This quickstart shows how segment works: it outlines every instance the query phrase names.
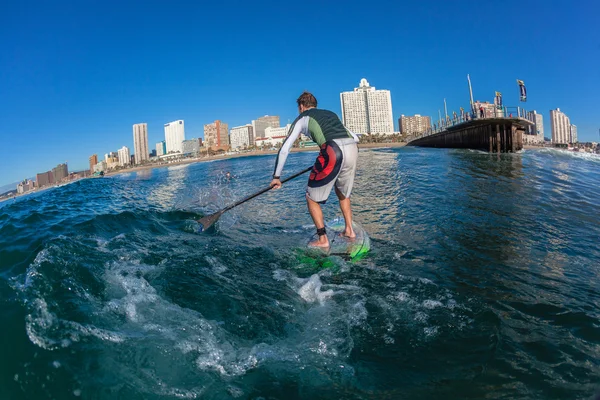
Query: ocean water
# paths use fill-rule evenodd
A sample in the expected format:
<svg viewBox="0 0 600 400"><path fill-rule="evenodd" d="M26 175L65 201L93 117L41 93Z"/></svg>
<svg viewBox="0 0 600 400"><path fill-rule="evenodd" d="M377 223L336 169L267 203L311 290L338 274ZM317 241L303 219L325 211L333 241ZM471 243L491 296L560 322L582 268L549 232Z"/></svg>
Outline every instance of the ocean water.
<svg viewBox="0 0 600 400"><path fill-rule="evenodd" d="M223 215L213 233L194 234L191 221L269 184L275 156L253 157L176 166L83 181L0 204L0 399L9 399L535 399L590 399L600 391L600 157L552 150L538 150L498 156L474 151L403 148L361 151L353 201L355 217L370 233L372 250L367 257L354 263L334 256L323 270L298 255L313 233L303 196L306 175ZM291 154L284 176L312 164L315 153ZM327 221L341 216L334 198L324 207ZM228 182L223 176L227 170L236 176Z"/></svg>

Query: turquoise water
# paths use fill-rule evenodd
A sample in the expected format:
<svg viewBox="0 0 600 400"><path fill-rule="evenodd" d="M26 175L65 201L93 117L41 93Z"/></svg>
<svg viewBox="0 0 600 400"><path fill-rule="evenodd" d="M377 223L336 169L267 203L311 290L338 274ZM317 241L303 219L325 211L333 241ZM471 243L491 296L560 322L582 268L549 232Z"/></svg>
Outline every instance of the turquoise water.
<svg viewBox="0 0 600 400"><path fill-rule="evenodd" d="M499 156L470 151L404 148L362 151L353 199L356 218L371 235L371 253L354 264L334 256L331 267L320 271L312 264L299 262L296 250L307 242L313 232L303 199L304 176L225 214L212 234L193 234L188 223L268 184L274 156L235 159L158 169L84 181L0 204L0 296L1 302L0 399L159 399L166 398L247 399L352 399L483 398L572 399L589 398L600 390L600 225L600 158L545 149ZM284 176L312 164L314 152L290 155ZM328 221L341 216L334 200L324 208ZM237 176L229 182L223 178L226 170Z"/></svg>

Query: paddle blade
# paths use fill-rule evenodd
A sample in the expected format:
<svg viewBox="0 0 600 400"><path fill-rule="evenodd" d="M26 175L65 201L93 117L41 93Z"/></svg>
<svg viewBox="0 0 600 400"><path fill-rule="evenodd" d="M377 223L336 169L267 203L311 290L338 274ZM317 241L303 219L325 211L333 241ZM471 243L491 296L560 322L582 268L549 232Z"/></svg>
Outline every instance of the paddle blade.
<svg viewBox="0 0 600 400"><path fill-rule="evenodd" d="M223 213L224 212L220 211L218 212L201 218L197 221L199 225L198 233L202 232L207 231L210 227L214 225Z"/></svg>

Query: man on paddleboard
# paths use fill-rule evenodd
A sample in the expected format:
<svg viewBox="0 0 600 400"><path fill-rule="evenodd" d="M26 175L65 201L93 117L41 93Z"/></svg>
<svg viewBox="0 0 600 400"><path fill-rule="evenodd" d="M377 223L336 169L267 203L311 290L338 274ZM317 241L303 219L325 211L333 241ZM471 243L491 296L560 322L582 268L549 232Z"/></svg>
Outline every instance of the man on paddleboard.
<svg viewBox="0 0 600 400"><path fill-rule="evenodd" d="M289 152L294 142L303 134L311 137L313 141L319 145L321 149L309 177L306 195L308 209L316 228L318 239L310 243L309 246L320 247L329 247L329 241L327 237L322 210L320 205L325 203L331 191L334 186L345 222L345 229L343 235L352 238L356 236L352 226L352 214L350 200L356 169L358 154L358 137L346 129L336 114L330 111L317 108L317 100L310 92L303 92L297 100L299 115L292 125L288 136L280 148L276 161L271 187L277 189L281 187L280 177Z"/></svg>

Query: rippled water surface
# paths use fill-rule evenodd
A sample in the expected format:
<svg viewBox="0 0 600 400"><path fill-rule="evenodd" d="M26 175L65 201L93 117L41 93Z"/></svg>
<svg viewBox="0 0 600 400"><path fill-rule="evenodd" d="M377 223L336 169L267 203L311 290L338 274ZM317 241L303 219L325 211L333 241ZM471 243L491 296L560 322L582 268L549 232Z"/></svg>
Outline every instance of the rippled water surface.
<svg viewBox="0 0 600 400"><path fill-rule="evenodd" d="M0 204L0 333L0 399L156 399L165 398L247 399L342 399L492 398L567 399L589 398L600 390L600 224L600 157L547 150L499 156L469 151L406 148L361 151L353 202L356 218L370 233L372 250L367 257L353 264L335 256L324 270L298 254L313 233L303 197L306 175L223 215L214 233L194 234L190 222L268 184L274 156L233 159L151 170L106 178L90 179ZM313 163L314 152L290 155L284 176ZM328 221L341 216L334 199L324 208ZM230 182L223 179L226 170L236 175Z"/></svg>

